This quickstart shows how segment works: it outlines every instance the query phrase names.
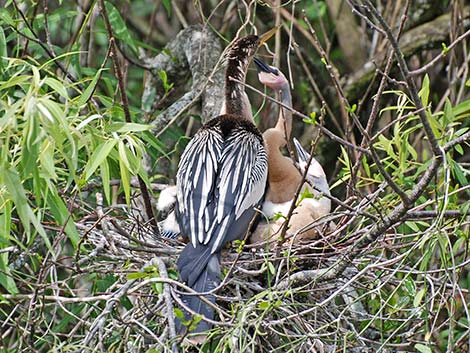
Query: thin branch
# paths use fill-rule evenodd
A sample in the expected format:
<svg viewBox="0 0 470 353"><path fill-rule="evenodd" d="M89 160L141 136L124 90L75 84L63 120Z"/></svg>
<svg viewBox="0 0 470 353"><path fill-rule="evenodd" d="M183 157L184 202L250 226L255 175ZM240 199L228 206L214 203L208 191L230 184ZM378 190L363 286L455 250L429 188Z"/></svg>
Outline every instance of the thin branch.
<svg viewBox="0 0 470 353"><path fill-rule="evenodd" d="M410 75L415 76L420 75L425 73L444 57L446 57L447 53L451 50L464 39L470 35L470 30L467 30L467 31L454 40L450 45L446 47L446 49L441 51L439 55L438 55L434 58L428 63L420 68L409 72Z"/></svg>
<svg viewBox="0 0 470 353"><path fill-rule="evenodd" d="M250 85L241 81L231 78L231 80L241 84L245 87L257 93L267 99L271 101L292 112L294 115L307 120L311 120L311 118L304 114L286 105L280 101L270 96ZM370 151L366 149L349 142L338 136L325 127L321 125L316 125L321 131L331 139L347 147L360 151L369 156L371 155Z"/></svg>
<svg viewBox="0 0 470 353"><path fill-rule="evenodd" d="M277 245L277 255L279 255L282 246L285 240L285 236L293 213L297 206L297 200L300 195L308 174L310 166L314 158L313 156L316 146L318 139L318 137L316 142L312 144L310 151L310 156L305 166L302 174L301 179L298 185L293 198L291 202L290 207L286 216L286 218L282 226L280 236L279 234ZM323 119L323 115L320 120L322 125ZM322 115L325 109L321 109Z"/></svg>
<svg viewBox="0 0 470 353"><path fill-rule="evenodd" d="M38 44L46 53L50 59L54 59L54 62L58 67L66 76L69 79L73 82L77 81L73 74L68 71L63 65L60 61L56 60L57 59L53 52L52 52L44 42L40 40L33 27L29 23L26 18L24 14L18 6L15 0L13 0L13 3L17 12L19 13L22 18L24 23L26 24L28 28L35 37L31 37L23 33L16 28L15 27L11 27L14 31L23 37ZM81 88L81 85L77 86Z"/></svg>
<svg viewBox="0 0 470 353"><path fill-rule="evenodd" d="M114 64L114 70L117 77L121 95L122 105L125 116L126 122L131 123L132 121L129 108L129 103L126 91L125 81L123 75L120 65L112 27L109 20L106 9L104 0L100 0L102 13L108 33L112 59ZM138 180L144 203L147 216L152 226L154 232L156 236L160 236L158 225L153 212L150 195L147 186L141 176L137 175Z"/></svg>
<svg viewBox="0 0 470 353"><path fill-rule="evenodd" d="M414 78L410 75L408 66L400 49L397 39L383 17L369 0L365 0L366 8L378 20L393 48L402 76L406 82L412 99L419 112L419 116L434 155L442 158L444 153L439 145L436 137L432 129L429 121L424 111L421 109L423 106L420 98L418 92Z"/></svg>

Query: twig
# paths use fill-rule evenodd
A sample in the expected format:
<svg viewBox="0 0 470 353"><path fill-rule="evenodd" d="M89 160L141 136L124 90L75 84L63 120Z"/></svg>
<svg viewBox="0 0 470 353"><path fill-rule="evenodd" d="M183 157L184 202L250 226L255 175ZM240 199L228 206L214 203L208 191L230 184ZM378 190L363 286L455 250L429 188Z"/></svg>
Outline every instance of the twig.
<svg viewBox="0 0 470 353"><path fill-rule="evenodd" d="M167 317L169 328L170 338L172 342L172 353L179 353L176 341L176 330L175 325L173 305L170 286L166 282L164 285L164 296L167 309ZM160 276L164 278L168 278L168 275L166 267L163 261L160 258L156 257L153 260L155 261L159 269Z"/></svg>
<svg viewBox="0 0 470 353"><path fill-rule="evenodd" d="M415 76L420 75L425 73L431 68L439 61L447 55L448 51L452 50L458 44L464 39L470 35L470 30L467 30L467 31L454 40L449 46L447 46L445 52L444 50L442 51L434 58L428 63L420 68L409 72L410 76Z"/></svg>
<svg viewBox="0 0 470 353"><path fill-rule="evenodd" d="M58 67L66 76L69 79L73 82L77 81L73 74L68 71L63 65L60 61L56 60L56 58L54 54L48 47L45 43L37 38L39 38L34 29L29 23L26 18L24 14L18 6L15 0L13 0L13 3L17 12L19 13L28 28L35 37L31 37L23 33L14 27L11 27L14 31L23 37L38 44L45 51L49 58L54 59L54 62ZM78 87L82 87L79 84Z"/></svg>
<svg viewBox="0 0 470 353"><path fill-rule="evenodd" d="M108 17L104 0L100 0L102 13L108 33L112 59L114 64L114 70L117 77L122 100L122 104L126 122L131 123L132 121L129 108L129 104L125 86L125 82L118 58L113 30ZM156 236L160 236L158 225L153 212L150 195L147 186L141 176L137 175L145 207L145 211L154 231Z"/></svg>
<svg viewBox="0 0 470 353"><path fill-rule="evenodd" d="M297 206L297 200L301 192L308 175L309 168L314 158L313 156L318 140L319 135L315 142L311 145L310 154L309 158L307 162L300 181L298 185L293 198L291 202L290 207L287 214L284 222L281 228L281 232L278 238L277 245L277 251L276 255L278 256L280 252L282 246L285 240L285 236L289 225L289 223L292 217L293 213ZM322 126L324 119L323 113L325 111L322 107L321 112L320 123ZM289 139L286 140L289 141Z"/></svg>
<svg viewBox="0 0 470 353"><path fill-rule="evenodd" d="M384 19L369 0L364 0L366 5L366 9L372 13L374 17L378 20L382 28L385 32L394 50L396 59L402 75L406 82L412 99L419 112L418 115L419 116L434 155L440 158L444 158L444 152L439 145L437 139L423 110L422 111L423 106L420 98L418 92L414 78L410 75L408 67L405 61L404 56L400 49L397 38L393 34L391 29Z"/></svg>
<svg viewBox="0 0 470 353"><path fill-rule="evenodd" d="M271 97L263 92L248 84L232 78L230 78L234 81L243 85L253 91L259 94L265 98L271 101L292 112L296 116L301 117L299 118L310 120L311 118L304 114L298 111ZM370 156L370 151L366 149L356 145L338 136L325 127L321 125L317 125L320 130L326 135L333 140L345 146L349 147L358 151L362 151L365 154Z"/></svg>

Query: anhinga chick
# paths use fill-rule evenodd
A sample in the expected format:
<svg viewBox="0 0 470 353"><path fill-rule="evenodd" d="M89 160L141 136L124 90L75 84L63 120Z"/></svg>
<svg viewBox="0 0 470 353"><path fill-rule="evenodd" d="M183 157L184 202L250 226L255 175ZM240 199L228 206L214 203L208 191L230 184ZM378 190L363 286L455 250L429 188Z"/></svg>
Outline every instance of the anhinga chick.
<svg viewBox="0 0 470 353"><path fill-rule="evenodd" d="M214 303L216 297L206 293L212 291L220 284L220 253L223 246L230 241L244 238L251 220L255 213L255 208L260 206L264 195L268 169L267 158L262 136L254 124L250 104L243 85L248 67L255 52L275 32L272 30L263 36L251 35L238 39L228 51L226 73L225 96L221 115L209 121L196 133L183 152L179 165L176 180L177 191L176 216L182 236L189 239L177 262L181 280L198 293L205 293L204 297ZM192 313L200 314L209 319L214 319L214 309L195 295L183 295L182 299L190 312L185 311L185 320L190 319ZM201 320L192 333L204 332L212 327L207 321Z"/></svg>
<svg viewBox="0 0 470 353"><path fill-rule="evenodd" d="M292 113L289 109L281 107L278 120L274 128L270 128L263 133L268 157L268 191L263 206L263 213L270 219L279 213L287 215L299 185L302 180L302 173L310 157L295 138L294 145L298 158L296 162L282 154L282 149L287 146L292 130ZM289 235L303 229L317 219L329 213L331 209L331 201L321 195L330 195L328 184L323 169L316 159L312 158L304 185L314 197L304 199L296 208L289 222ZM288 108L292 108L292 99L288 80L279 69L266 64L255 57L255 62L258 69L258 77L260 82L280 93L281 101ZM255 231L251 238L252 242L266 240L270 234L277 236L284 219L264 224L260 224ZM301 238L305 239L316 235L316 230L302 233ZM311 188L309 182L316 188Z"/></svg>

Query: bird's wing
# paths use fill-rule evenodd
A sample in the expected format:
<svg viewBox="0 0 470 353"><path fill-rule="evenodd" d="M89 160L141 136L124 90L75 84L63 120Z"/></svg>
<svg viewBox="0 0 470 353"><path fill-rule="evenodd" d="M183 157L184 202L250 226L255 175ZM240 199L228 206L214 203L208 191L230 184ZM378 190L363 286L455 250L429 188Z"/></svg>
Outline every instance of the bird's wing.
<svg viewBox="0 0 470 353"><path fill-rule="evenodd" d="M205 243L212 242L212 251L214 251L222 245L227 237L226 235L229 229L234 232L238 233L234 224L238 221L244 223L248 221L240 219L246 212L259 204L263 197L267 178L267 156L261 139L252 133L248 133L243 129L235 129L226 141L226 146L223 153L220 166L221 168L217 182L218 198L216 211L214 215L217 226L214 227L216 231L208 232ZM245 230L249 224L239 224ZM233 237L232 233L228 236Z"/></svg>
<svg viewBox="0 0 470 353"><path fill-rule="evenodd" d="M267 175L267 158L261 141L253 134L243 129L234 129L224 141L218 128L202 129L189 143L181 158L177 178L178 220L184 234L189 237L194 248L198 244L210 245L212 254L226 241L228 232L240 218L244 212L259 203L264 193Z"/></svg>
<svg viewBox="0 0 470 353"><path fill-rule="evenodd" d="M200 130L191 140L182 154L178 168L177 178L177 218L181 228L182 233L189 238L194 247L198 243L204 242L204 235L209 227L208 221L211 217L211 206L214 202L214 188L224 144L223 138L218 130L215 128Z"/></svg>

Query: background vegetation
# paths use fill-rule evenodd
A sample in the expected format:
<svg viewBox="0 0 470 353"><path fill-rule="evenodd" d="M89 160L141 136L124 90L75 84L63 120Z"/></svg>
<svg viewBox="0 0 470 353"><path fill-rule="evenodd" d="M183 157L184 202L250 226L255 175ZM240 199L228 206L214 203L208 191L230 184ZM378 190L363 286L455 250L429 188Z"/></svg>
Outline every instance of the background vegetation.
<svg viewBox="0 0 470 353"><path fill-rule="evenodd" d="M131 1L41 1L0 0L0 349L5 352L81 351L86 352L170 352L185 351L218 352L469 352L470 348L469 194L470 88L470 6L462 0L390 1L370 0L230 1L139 0ZM306 146L313 140L313 152L324 166L332 188L334 208L330 216L316 223L325 228L320 240L272 250L239 243L223 257L228 275L217 300L220 323L203 346L185 347L174 331L173 313L182 285L178 283L174 262L183 244L160 239L152 214L160 190L173 183L180 153L197 128L220 109L223 75L222 51L235 37L256 32L261 33L279 24L281 29L260 55L280 67L292 83L295 114L294 133ZM277 116L277 104L265 96L253 70L249 73L247 90L261 130L271 125Z"/></svg>

